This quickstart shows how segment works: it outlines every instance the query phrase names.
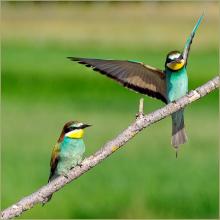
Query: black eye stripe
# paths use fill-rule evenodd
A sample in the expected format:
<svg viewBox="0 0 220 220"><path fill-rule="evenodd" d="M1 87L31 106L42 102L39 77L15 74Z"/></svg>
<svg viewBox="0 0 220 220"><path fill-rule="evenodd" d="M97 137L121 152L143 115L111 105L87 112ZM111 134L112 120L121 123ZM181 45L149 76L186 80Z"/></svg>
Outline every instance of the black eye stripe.
<svg viewBox="0 0 220 220"><path fill-rule="evenodd" d="M83 127L81 126L77 127L71 127L65 128L64 132L65 130L65 133L67 133L74 130L79 129L81 129Z"/></svg>
<svg viewBox="0 0 220 220"><path fill-rule="evenodd" d="M65 133L67 133L74 130L75 129L77 128L71 127L67 127L69 128L65 128Z"/></svg>

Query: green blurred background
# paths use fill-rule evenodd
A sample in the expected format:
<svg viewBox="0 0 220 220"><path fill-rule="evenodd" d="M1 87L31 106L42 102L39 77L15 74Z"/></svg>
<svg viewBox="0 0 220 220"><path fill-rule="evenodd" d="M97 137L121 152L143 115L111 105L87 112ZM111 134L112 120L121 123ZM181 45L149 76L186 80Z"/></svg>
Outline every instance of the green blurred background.
<svg viewBox="0 0 220 220"><path fill-rule="evenodd" d="M205 16L197 33L192 46L188 65L189 89L195 88L218 74L219 11L217 2L138 2L134 3L106 2L62 2L58 3L40 2L2 2L2 163L2 192L1 203L3 209L46 184L49 173L49 163L51 151L65 122L74 119L93 124L86 132L85 143L87 147L86 156L96 151L107 141L113 138L133 121L137 112L140 95L127 90L111 80L78 64L69 61L66 56L74 56L139 60L163 70L166 53L174 49L182 49L187 38L201 13L205 10ZM180 148L178 160L170 145L171 131L171 119L167 118L148 128L132 140L127 145L93 169L55 194L51 202L42 208L40 205L23 214L20 218L146 218L218 218L218 92L216 91L187 107L185 117L189 142ZM145 96L145 112L148 113L164 105L159 101Z"/></svg>

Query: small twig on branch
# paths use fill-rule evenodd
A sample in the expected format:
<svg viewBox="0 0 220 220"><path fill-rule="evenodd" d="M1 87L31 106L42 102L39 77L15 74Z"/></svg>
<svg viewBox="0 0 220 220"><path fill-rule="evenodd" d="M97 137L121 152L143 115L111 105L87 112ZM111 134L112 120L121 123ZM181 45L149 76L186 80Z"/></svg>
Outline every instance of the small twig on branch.
<svg viewBox="0 0 220 220"><path fill-rule="evenodd" d="M139 111L136 115L136 119L140 118L144 116L144 100L142 97L139 102Z"/></svg>
<svg viewBox="0 0 220 220"><path fill-rule="evenodd" d="M220 86L220 77L216 75L216 77L209 81L207 83L196 89L191 91L190 93L176 101L175 103L171 103L162 108L142 117L138 117L132 124L114 139L105 144L103 147L94 154L89 157L84 159L81 166L78 166L69 171L67 175L68 178L61 176L57 178L53 181L42 187L37 191L30 195L22 199L18 202L12 205L6 209L2 211L1 216L2 219L8 219L13 218L20 215L25 211L32 208L35 205L42 202L47 197L53 193L57 191L63 187L67 184L76 179L89 170L98 164L109 156L126 143L138 133L145 128L158 121L185 107L189 104L197 100L211 92ZM140 104L139 113L143 110L142 104ZM140 102L143 103L143 101Z"/></svg>

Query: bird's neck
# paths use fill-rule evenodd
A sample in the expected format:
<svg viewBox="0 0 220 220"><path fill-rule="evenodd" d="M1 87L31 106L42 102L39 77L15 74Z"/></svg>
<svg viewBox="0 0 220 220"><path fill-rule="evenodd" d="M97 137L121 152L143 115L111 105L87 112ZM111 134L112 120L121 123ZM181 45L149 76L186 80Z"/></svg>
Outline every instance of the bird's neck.
<svg viewBox="0 0 220 220"><path fill-rule="evenodd" d="M63 142L75 142L79 140L79 141L83 139L81 138L72 138L64 136Z"/></svg>
<svg viewBox="0 0 220 220"><path fill-rule="evenodd" d="M83 146L84 144L83 139L75 139L67 137L64 137L63 142L62 140L60 147L61 145L61 150L64 151L73 151L76 147Z"/></svg>
<svg viewBox="0 0 220 220"><path fill-rule="evenodd" d="M170 69L166 67L165 72L167 74L178 75L184 73L186 73L186 68L184 67L180 69L175 71Z"/></svg>
<svg viewBox="0 0 220 220"><path fill-rule="evenodd" d="M83 139L81 138L70 138L65 136L62 142L61 143L62 146L70 146L83 141Z"/></svg>

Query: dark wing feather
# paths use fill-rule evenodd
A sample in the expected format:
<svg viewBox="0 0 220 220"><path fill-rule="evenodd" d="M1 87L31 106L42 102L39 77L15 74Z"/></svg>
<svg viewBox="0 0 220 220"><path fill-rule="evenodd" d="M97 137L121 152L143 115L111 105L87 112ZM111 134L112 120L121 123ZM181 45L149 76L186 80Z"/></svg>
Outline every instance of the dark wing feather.
<svg viewBox="0 0 220 220"><path fill-rule="evenodd" d="M57 143L56 144L53 149L52 151L50 163L50 174L48 182L50 182L50 181L54 176L55 171L57 167L57 165L59 161L60 145L61 144Z"/></svg>
<svg viewBox="0 0 220 220"><path fill-rule="evenodd" d="M145 65L142 63L131 61L115 60L111 60L93 59L87 58L67 57L73 61L77 61L78 63L83 64L88 67L92 67L94 71L95 70L115 80L120 83L124 86L133 90L140 93L145 94L150 96L161 100L166 103L166 92L165 73L158 69Z"/></svg>

